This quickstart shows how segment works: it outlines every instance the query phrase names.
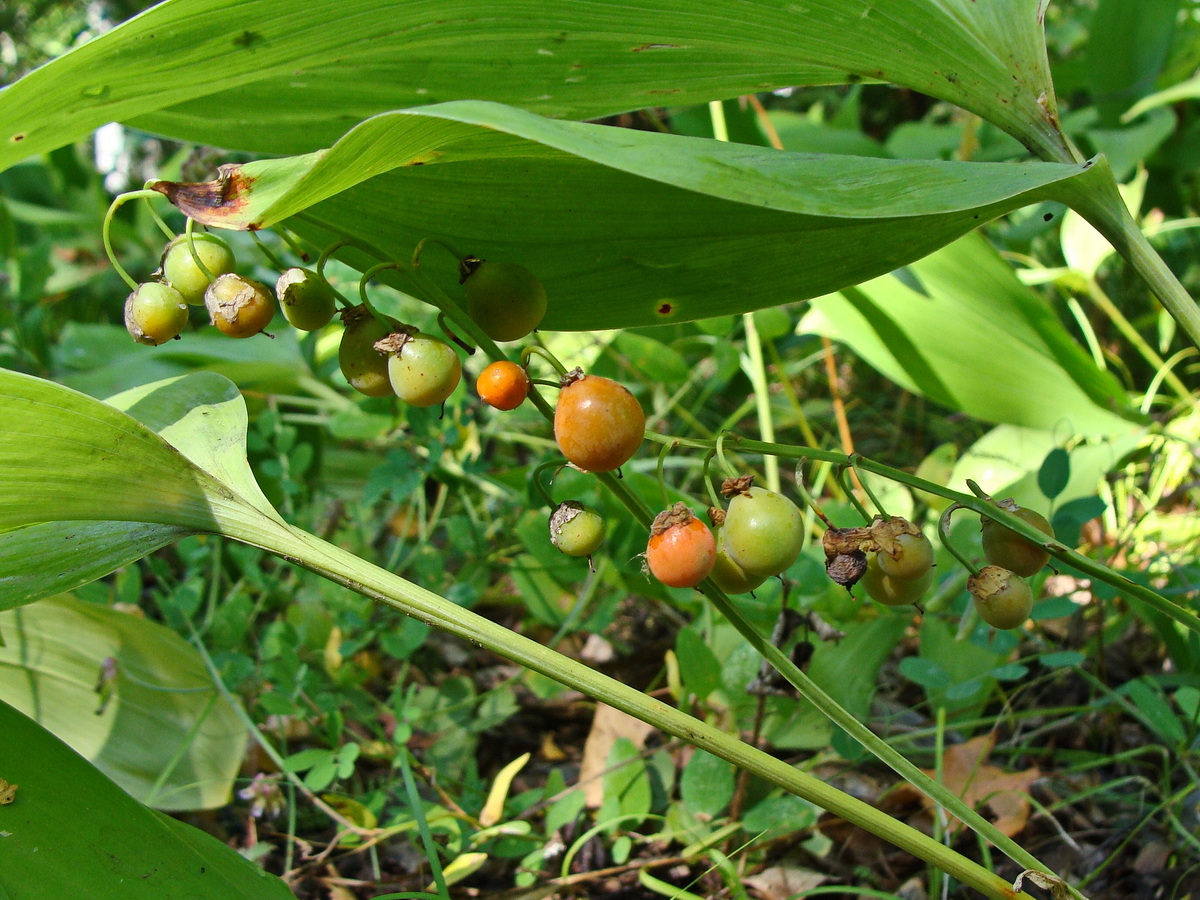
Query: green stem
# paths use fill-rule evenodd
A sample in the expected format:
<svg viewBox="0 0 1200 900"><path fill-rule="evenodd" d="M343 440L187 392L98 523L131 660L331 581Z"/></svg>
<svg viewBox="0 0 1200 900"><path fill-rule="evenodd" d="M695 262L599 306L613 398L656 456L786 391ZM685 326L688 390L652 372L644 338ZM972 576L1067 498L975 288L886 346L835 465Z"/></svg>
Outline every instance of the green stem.
<svg viewBox="0 0 1200 900"><path fill-rule="evenodd" d="M566 367L546 348L540 345L531 345L522 349L520 356L522 366L528 369L530 358L534 355L538 355L549 362L560 376L566 375L567 371Z"/></svg>
<svg viewBox="0 0 1200 900"><path fill-rule="evenodd" d="M195 246L194 235L194 228L195 220L189 217L187 220L185 228L185 236L189 252L195 264L199 270L205 277L210 285L216 278L201 258Z"/></svg>
<svg viewBox="0 0 1200 900"><path fill-rule="evenodd" d="M438 847L434 840L425 815L423 805L408 759L408 750L405 746L398 755L397 761L401 771L406 793L431 869L438 896L442 900L449 900L449 894L438 852Z"/></svg>
<svg viewBox="0 0 1200 900"><path fill-rule="evenodd" d="M308 251L303 248L295 236L285 228L277 225L274 230L289 248L298 260L302 262L308 262L311 257Z"/></svg>
<svg viewBox="0 0 1200 900"><path fill-rule="evenodd" d="M394 326L388 319L375 308L368 298L367 293L367 286L370 280L380 271L391 269L404 270L404 265L394 262L384 262L371 267L361 276L359 284L359 294L361 303L377 321L390 331Z"/></svg>
<svg viewBox="0 0 1200 900"><path fill-rule="evenodd" d="M849 485L845 481L846 466L839 466L835 468L835 479L842 488L849 502L859 514L865 523L870 524L873 518L863 505Z"/></svg>
<svg viewBox="0 0 1200 900"><path fill-rule="evenodd" d="M665 462L668 455L675 445L668 443L664 443L661 448L657 458L656 475L664 510L670 507L670 503L667 488L665 482Z"/></svg>
<svg viewBox="0 0 1200 900"><path fill-rule="evenodd" d="M129 274L119 261L112 247L110 232L112 220L118 208L129 200L142 198L149 199L155 196L161 196L157 191L140 190L123 193L114 198L107 211L102 224L102 242L110 262L117 273L124 280L131 290L137 291L138 284Z"/></svg>
<svg viewBox="0 0 1200 900"><path fill-rule="evenodd" d="M718 509L724 509L716 490L712 476L710 474L710 465L715 455L715 448L708 451L703 460L702 470L705 487L710 503L710 507Z"/></svg>
<svg viewBox="0 0 1200 900"><path fill-rule="evenodd" d="M568 463L565 459L561 458L544 462L536 467L531 474L532 483L537 491L542 497L549 508L554 509L559 505L553 499L551 491L542 481L541 475L545 470L553 468L558 470Z"/></svg>
<svg viewBox="0 0 1200 900"><path fill-rule="evenodd" d="M1178 398L1193 406L1197 405L1197 399L1173 370L1167 367L1165 361L1150 345L1103 290L1094 278L1088 278L1088 292L1092 301L1109 319L1127 340L1156 371L1156 376L1167 383Z"/></svg>
<svg viewBox="0 0 1200 900"><path fill-rule="evenodd" d="M857 477L858 482L877 511L879 515L885 518L890 518L882 503L870 487L867 481L861 477ZM856 454L851 457L851 468L853 471L858 456ZM847 491L852 496L852 492Z"/></svg>
<svg viewBox="0 0 1200 900"><path fill-rule="evenodd" d="M774 443L775 437L773 418L771 413L769 388L761 343L754 319L754 313L744 313L743 324L746 340L747 356L743 368L750 380L754 394L758 427L762 440ZM780 481L778 459L773 456L766 456L764 460L764 472L767 489L777 493L780 491Z"/></svg>
<svg viewBox="0 0 1200 900"><path fill-rule="evenodd" d="M251 231L250 234L258 249L276 271L282 272L289 267L265 244L257 231Z"/></svg>
<svg viewBox="0 0 1200 900"><path fill-rule="evenodd" d="M943 513L939 520L938 529L940 539L943 546L950 553L973 575L979 575L979 568L975 565L956 548L950 538L950 517L956 510L968 508L956 502L950 505Z"/></svg>
<svg viewBox="0 0 1200 900"><path fill-rule="evenodd" d="M1089 177L1067 179L1056 187L1057 198L1071 206L1096 228L1126 260L1144 281L1195 345L1200 348L1200 308L1150 244L1129 211L1117 188L1106 161L1101 157L1090 163L1092 170Z"/></svg>
<svg viewBox="0 0 1200 900"><path fill-rule="evenodd" d="M419 620L478 645L629 714L763 778L880 837L938 868L995 900L1033 900L1026 893L1016 894L1004 879L926 835L794 767L660 701L474 613L320 539L264 516L256 523L228 524L227 532L233 538L272 552L358 593L392 607ZM600 476L610 485L618 480L610 475Z"/></svg>

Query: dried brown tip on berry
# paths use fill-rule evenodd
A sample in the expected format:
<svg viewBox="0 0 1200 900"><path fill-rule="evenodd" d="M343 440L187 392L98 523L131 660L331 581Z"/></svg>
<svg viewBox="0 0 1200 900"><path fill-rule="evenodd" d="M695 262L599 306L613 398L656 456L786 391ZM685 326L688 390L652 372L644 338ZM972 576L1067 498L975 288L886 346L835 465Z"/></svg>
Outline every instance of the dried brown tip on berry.
<svg viewBox="0 0 1200 900"><path fill-rule="evenodd" d="M585 374L581 367L577 367L560 376L560 388L564 388L584 378Z"/></svg>
<svg viewBox="0 0 1200 900"><path fill-rule="evenodd" d="M983 601L987 601L996 594L1008 588L1010 580L1017 577L1013 572L1000 566L986 565L981 568L979 572L970 576L967 581L967 588L969 593Z"/></svg>
<svg viewBox="0 0 1200 900"><path fill-rule="evenodd" d="M684 501L678 501L672 507L659 513L653 521L650 531L652 536L660 534L678 525L686 525L696 518L692 511Z"/></svg>
<svg viewBox="0 0 1200 900"><path fill-rule="evenodd" d="M339 315L344 326L348 327L352 324L364 320L372 315L365 305L361 305L343 308L339 311Z"/></svg>
<svg viewBox="0 0 1200 900"><path fill-rule="evenodd" d="M822 545L827 559L841 555L872 551L876 549L871 527L857 527L853 528L828 528L822 537Z"/></svg>
<svg viewBox="0 0 1200 900"><path fill-rule="evenodd" d="M715 527L719 527L724 524L726 516L726 511L718 507L709 507L707 511L707 515L711 524Z"/></svg>
<svg viewBox="0 0 1200 900"><path fill-rule="evenodd" d="M377 341L372 345L375 350L381 354L391 356L400 355L407 344L414 339L416 334L415 330L398 330Z"/></svg>
<svg viewBox="0 0 1200 900"><path fill-rule="evenodd" d="M722 484L720 490L721 495L726 499L730 499L741 494L747 493L752 484L753 480L753 475L744 475L735 477L727 478Z"/></svg>
<svg viewBox="0 0 1200 900"><path fill-rule="evenodd" d="M584 509L583 503L571 500L562 502L553 512L549 519L549 528L552 534L560 532L563 527L579 515Z"/></svg>
<svg viewBox="0 0 1200 900"><path fill-rule="evenodd" d="M894 557L902 553L902 545L898 542L899 535L909 535L918 536L922 535L920 528L911 522L901 517L888 517L876 516L870 527L870 536L876 545L874 549ZM873 548L864 547L867 551Z"/></svg>
<svg viewBox="0 0 1200 900"><path fill-rule="evenodd" d="M835 582L848 589L855 585L863 576L867 569L867 560L866 553L860 550L854 550L849 552L835 554L827 558L826 565L827 574Z"/></svg>
<svg viewBox="0 0 1200 900"><path fill-rule="evenodd" d="M464 284L467 280L484 261L484 260L475 256L467 256L460 261L459 266L459 272L460 274L459 283Z"/></svg>

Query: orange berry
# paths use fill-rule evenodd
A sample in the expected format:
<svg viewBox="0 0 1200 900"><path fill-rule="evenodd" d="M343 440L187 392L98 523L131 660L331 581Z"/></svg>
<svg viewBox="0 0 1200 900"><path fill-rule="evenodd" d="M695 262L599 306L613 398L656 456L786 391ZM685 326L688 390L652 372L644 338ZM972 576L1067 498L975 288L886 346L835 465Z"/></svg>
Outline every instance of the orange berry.
<svg viewBox="0 0 1200 900"><path fill-rule="evenodd" d="M583 374L579 368L564 377L554 417L555 438L561 452L575 467L588 472L607 472L617 469L631 458L640 446L645 433L645 415L639 402L623 385L603 377Z"/></svg>
<svg viewBox="0 0 1200 900"><path fill-rule="evenodd" d="M670 509L659 513L652 526L645 556L651 574L662 583L670 587L696 587L712 572L716 559L716 541L710 529L692 513L685 503L679 501Z"/></svg>
<svg viewBox="0 0 1200 900"><path fill-rule="evenodd" d="M510 361L497 361L488 365L479 375L476 384L477 393L483 401L494 408L506 411L514 409L521 405L527 396L531 383L527 372L519 365Z"/></svg>

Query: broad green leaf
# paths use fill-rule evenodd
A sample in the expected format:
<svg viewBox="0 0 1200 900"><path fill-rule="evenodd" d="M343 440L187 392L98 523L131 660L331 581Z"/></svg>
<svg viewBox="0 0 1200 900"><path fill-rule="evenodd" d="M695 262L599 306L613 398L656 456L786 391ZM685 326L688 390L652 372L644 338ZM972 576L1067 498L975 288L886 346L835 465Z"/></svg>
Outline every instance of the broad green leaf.
<svg viewBox="0 0 1200 900"><path fill-rule="evenodd" d="M837 294L814 300L800 327L842 341L876 369L906 389L980 419L1069 434L1125 434L1134 430L1121 386L1112 375L1101 370L1071 338L1045 302L1019 281L1008 265L976 234L911 265L902 275L888 275Z"/></svg>
<svg viewBox="0 0 1200 900"><path fill-rule="evenodd" d="M56 520L110 520L152 522L202 530L214 530L215 524L205 490L216 485L161 438L120 411L61 386L18 373L0 369L0 419L5 427L0 433L0 529Z"/></svg>
<svg viewBox="0 0 1200 900"><path fill-rule="evenodd" d="M199 531L220 531L234 522L280 521L255 484L245 457L245 406L233 385L219 375L204 373L136 389L116 399L130 414L59 385L0 369L0 419L6 426L0 433L0 530L52 521L112 521L147 522Z"/></svg>
<svg viewBox="0 0 1200 900"><path fill-rule="evenodd" d="M666 103L682 105L786 86L872 80L892 81L970 109L1013 134L1046 158L1071 159L1059 128L1040 23L1046 0L887 0L820 0L800 5L781 0L688 0L531 4L525 0L341 0L258 0L231 8L226 0L169 0L32 73L0 94L0 168L82 137L97 126L115 120L181 139L265 153L299 153L329 144L353 123L388 110L458 99L493 99L556 117L589 118Z"/></svg>
<svg viewBox="0 0 1200 900"><path fill-rule="evenodd" d="M4 702L0 700L0 776L19 787L12 803L0 807L0 830L4 851L0 874L0 895L9 900L43 900L48 897L85 897L91 900L290 900L293 895L283 882L258 868L212 837L142 806L59 739Z"/></svg>
<svg viewBox="0 0 1200 900"><path fill-rule="evenodd" d="M198 653L174 632L147 619L66 597L55 597L22 609L0 614L0 629L7 645L0 648L0 696L72 746L137 799L158 808L176 810L217 808L228 803L244 750L246 731L237 713L217 691Z"/></svg>
<svg viewBox="0 0 1200 900"><path fill-rule="evenodd" d="M136 387L107 399L107 405L126 412L163 438L175 449L199 468L225 486L236 491L243 502L251 503L267 515L279 517L262 492L248 463L246 439L248 423L245 403L236 386L222 375L206 372L197 372L187 376Z"/></svg>
<svg viewBox="0 0 1200 900"><path fill-rule="evenodd" d="M1060 444L1063 436L1052 432L1002 425L987 433L962 455L955 465L948 487L966 492L966 479L972 479L987 492L999 498L1012 497L1020 504L1045 514L1051 513L1048 501L1038 486L1037 475L1046 456ZM1054 500L1057 506L1095 494L1097 482L1140 444L1141 432L1135 432L1082 443L1070 448L1070 479Z"/></svg>
<svg viewBox="0 0 1200 900"><path fill-rule="evenodd" d="M311 373L300 351L295 330L288 327L270 328L275 339L231 340L213 330L187 333L185 340L171 341L156 347L135 344L122 326L69 322L56 349L56 359L63 371L57 380L69 387L102 398L132 387L204 370L224 375L243 389L270 393L307 394L305 384Z"/></svg>
<svg viewBox="0 0 1200 900"><path fill-rule="evenodd" d="M27 526L0 533L0 606L0 610L8 609L73 589L103 576L166 545L194 533L190 529L149 523L99 521L95 522L50 522Z"/></svg>
<svg viewBox="0 0 1200 900"><path fill-rule="evenodd" d="M733 767L727 762L702 750L696 750L683 769L679 784L681 799L692 813L700 816L715 817L727 806L733 796L735 775Z"/></svg>
<svg viewBox="0 0 1200 900"><path fill-rule="evenodd" d="M1180 10L1180 0L1140 0L1136 4L1123 0L1100 0L1092 21L1086 55L1088 78L1094 101L1105 124L1114 124L1126 109L1154 89L1155 80L1167 59Z"/></svg>
<svg viewBox="0 0 1200 900"><path fill-rule="evenodd" d="M551 299L544 329L586 330L668 323L742 312L826 293L897 268L949 242L999 214L1053 195L1075 179L1109 178L1105 165L962 163L809 155L679 136L552 120L494 103L464 101L381 115L361 124L326 152L225 168L220 180L199 185L157 184L182 210L205 223L227 228L263 228L283 220L321 246L341 237L354 245L338 255L360 269L381 260L407 258L423 238L442 239L464 253L518 260L539 274ZM421 265L451 297L461 297L454 260L435 245L427 249ZM392 282L421 295L402 279Z"/></svg>

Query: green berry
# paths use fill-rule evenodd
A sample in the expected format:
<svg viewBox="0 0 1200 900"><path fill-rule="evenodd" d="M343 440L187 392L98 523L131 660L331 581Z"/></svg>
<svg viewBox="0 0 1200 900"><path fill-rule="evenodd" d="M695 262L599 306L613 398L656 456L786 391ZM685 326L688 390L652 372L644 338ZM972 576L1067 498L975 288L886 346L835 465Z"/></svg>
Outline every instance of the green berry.
<svg viewBox="0 0 1200 900"><path fill-rule="evenodd" d="M205 303L213 325L224 334L233 338L247 338L261 333L272 320L275 310L274 298L268 288L260 282L232 273L219 275L205 293Z"/></svg>
<svg viewBox="0 0 1200 900"><path fill-rule="evenodd" d="M426 333L410 333L402 331L394 333L375 343L375 350L388 354L388 374L392 389L402 401L416 407L429 407L443 403L459 384L462 371L461 362L456 352L447 342Z"/></svg>
<svg viewBox="0 0 1200 900"><path fill-rule="evenodd" d="M767 577L785 572L797 559L802 547L804 535L803 517L796 505L783 495L760 487L748 487L730 500L723 527L726 551L730 559L738 564L748 575Z"/></svg>
<svg viewBox="0 0 1200 900"><path fill-rule="evenodd" d="M588 557L599 548L605 536L605 523L603 517L597 512L576 501L566 501L556 508L549 521L549 533L551 542L560 552L573 557Z"/></svg>
<svg viewBox="0 0 1200 900"><path fill-rule="evenodd" d="M987 565L968 579L967 586L973 597L974 604L984 622L998 629L1011 629L1019 627L1029 618L1033 602L1032 591L1027 581L1005 568L994 565Z"/></svg>
<svg viewBox="0 0 1200 900"><path fill-rule="evenodd" d="M725 546L725 530L723 526L716 529L716 558L710 576L717 585L727 594L731 595L748 593L757 588L766 580L765 576L751 576L729 556Z"/></svg>
<svg viewBox="0 0 1200 900"><path fill-rule="evenodd" d="M169 285L158 282L148 282L139 285L127 298L124 313L126 327L132 337L139 343L155 346L178 337L188 322L188 310L183 298L176 289Z"/></svg>
<svg viewBox="0 0 1200 900"><path fill-rule="evenodd" d="M461 282L465 285L467 313L489 337L496 341L513 341L527 336L537 328L546 313L547 300L544 288L537 278L529 269L517 263L481 260L469 256L460 264Z"/></svg>
<svg viewBox="0 0 1200 900"><path fill-rule="evenodd" d="M910 580L923 578L934 567L934 549L929 539L922 533L904 532L894 537L889 550L880 549L877 555L877 566L883 574L895 579Z"/></svg>
<svg viewBox="0 0 1200 900"><path fill-rule="evenodd" d="M197 305L205 302L205 294L210 281L197 265L189 247L186 235L181 235L170 242L164 251L160 264L163 279L178 291L188 304ZM201 233L192 235L196 252L214 278L235 271L236 260L227 243L215 235Z"/></svg>
<svg viewBox="0 0 1200 900"><path fill-rule="evenodd" d="M364 304L342 311L340 315L345 327L339 347L339 366L345 378L356 391L370 397L380 397L394 395L388 372L388 357L374 348L375 343L387 337L400 324L390 317L385 324L374 317Z"/></svg>
<svg viewBox="0 0 1200 900"><path fill-rule="evenodd" d="M1041 570L1049 560L1049 554L1045 548L1012 531L990 518L983 517L981 521L982 541L984 554L990 564L1008 569L1021 576L1029 577ZM1018 506L1011 498L999 502L998 506L1016 515L1032 526L1045 533L1050 539L1054 539L1054 532L1050 523L1040 514L1030 509Z"/></svg>
<svg viewBox="0 0 1200 900"><path fill-rule="evenodd" d="M305 331L315 331L321 329L331 321L335 310L335 296L329 284L313 270L297 267L286 269L279 277L276 284L276 295L285 318L296 328Z"/></svg>
<svg viewBox="0 0 1200 900"><path fill-rule="evenodd" d="M896 577L886 574L882 568L883 556L877 553L868 554L866 570L859 582L871 598L887 606L901 606L914 604L925 595L934 582L935 570L929 566L925 567L922 574L914 578L906 578Z"/></svg>

